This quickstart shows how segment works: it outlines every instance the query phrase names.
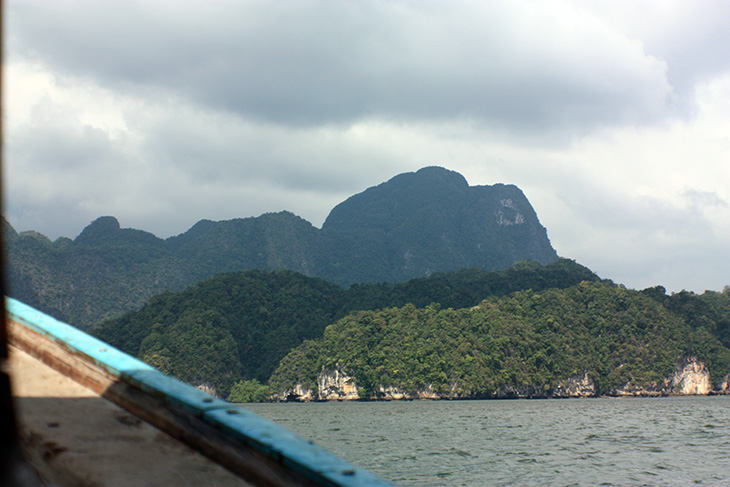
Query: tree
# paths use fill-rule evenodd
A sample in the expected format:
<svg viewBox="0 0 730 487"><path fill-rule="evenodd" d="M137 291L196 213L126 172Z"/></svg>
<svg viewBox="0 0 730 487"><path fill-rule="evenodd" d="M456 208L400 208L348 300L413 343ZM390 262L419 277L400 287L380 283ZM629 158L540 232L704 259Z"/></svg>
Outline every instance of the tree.
<svg viewBox="0 0 730 487"><path fill-rule="evenodd" d="M250 402L267 402L270 398L270 394L269 387L261 383L255 379L250 380L239 381L231 388L231 392L228 398L229 402L239 403Z"/></svg>

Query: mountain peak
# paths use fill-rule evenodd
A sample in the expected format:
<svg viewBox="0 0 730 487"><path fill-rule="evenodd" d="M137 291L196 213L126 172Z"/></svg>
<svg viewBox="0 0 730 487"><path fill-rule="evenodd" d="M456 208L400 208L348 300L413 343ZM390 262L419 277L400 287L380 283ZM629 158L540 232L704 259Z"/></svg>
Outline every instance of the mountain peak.
<svg viewBox="0 0 730 487"><path fill-rule="evenodd" d="M488 270L503 269L527 258L545 264L558 258L550 244L545 228L541 226L531 205L520 189L513 185L471 186L460 173L432 165L416 171L398 175L386 182L368 189L347 199L333 209L321 229L327 240L351 243L352 251L334 247L323 267L331 261L340 264L321 275L341 283L383 281L398 281L466 267L477 267ZM349 269L346 280L334 275L343 269Z"/></svg>
<svg viewBox="0 0 730 487"><path fill-rule="evenodd" d="M426 198L435 196L430 192L435 189L438 194L446 190L453 191L465 191L470 187L464 176L457 172L438 166L428 166L413 172L402 173L379 185L368 189L366 192L377 188L401 191L416 191Z"/></svg>
<svg viewBox="0 0 730 487"><path fill-rule="evenodd" d="M121 228L118 220L112 216L104 216L97 219L87 226L74 241L74 243L83 246L111 245L114 246L138 245L147 246L158 249L166 248L164 241L151 233L133 228Z"/></svg>
<svg viewBox="0 0 730 487"><path fill-rule="evenodd" d="M432 207L438 207L457 195L463 195L469 188L467 181L461 174L438 166L429 166L414 172L401 173L387 181L353 196L333 208L323 225L323 230L336 230L342 226L349 227L355 224L367 229L376 227L388 229L396 220L413 216L413 212Z"/></svg>
<svg viewBox="0 0 730 487"><path fill-rule="evenodd" d="M405 173L404 175L412 174L417 181L424 182L431 182L449 184L459 187L469 187L468 183L464 176L457 172L440 166L428 166L418 170L414 173Z"/></svg>
<svg viewBox="0 0 730 487"><path fill-rule="evenodd" d="M75 240L76 243L84 245L94 244L106 239L114 235L120 231L120 225L117 219L112 216L103 216L98 218L88 225Z"/></svg>

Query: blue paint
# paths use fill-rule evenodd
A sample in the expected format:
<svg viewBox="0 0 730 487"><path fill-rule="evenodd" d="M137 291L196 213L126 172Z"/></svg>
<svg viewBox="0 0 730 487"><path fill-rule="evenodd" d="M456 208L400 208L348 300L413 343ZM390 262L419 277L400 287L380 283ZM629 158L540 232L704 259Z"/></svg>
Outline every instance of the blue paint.
<svg viewBox="0 0 730 487"><path fill-rule="evenodd" d="M392 485L364 470L356 468L322 448L269 421L263 419L239 405L230 405L226 410L215 410L206 412L204 417L206 421L217 426L222 430L236 437L270 457L280 459L280 461L294 470L315 480L320 476L325 478L334 486L378 486Z"/></svg>
<svg viewBox="0 0 730 487"><path fill-rule="evenodd" d="M127 383L131 384L158 398L182 408L223 432L289 467L293 470L323 485L350 487L381 486L392 485L367 471L352 465L324 449L265 419L242 407L214 397L176 379L169 377L150 366L67 324L59 321L17 300L6 297L6 311L10 319L52 340L73 353L91 362Z"/></svg>
<svg viewBox="0 0 730 487"><path fill-rule="evenodd" d="M59 344L66 349L105 370L125 382L133 385L156 397L182 407L195 416L201 417L204 411L216 408L226 408L229 403L209 395L187 384L167 376L149 365L108 345L104 342L85 333L72 326L57 320L19 301L6 297L6 309L9 316L15 321Z"/></svg>

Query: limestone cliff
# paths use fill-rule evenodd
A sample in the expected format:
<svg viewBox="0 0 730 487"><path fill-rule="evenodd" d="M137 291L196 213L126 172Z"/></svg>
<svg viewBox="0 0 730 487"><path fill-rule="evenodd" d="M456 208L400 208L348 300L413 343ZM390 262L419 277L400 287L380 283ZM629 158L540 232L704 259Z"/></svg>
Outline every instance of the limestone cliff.
<svg viewBox="0 0 730 487"><path fill-rule="evenodd" d="M730 374L727 374L720 383L718 390L719 394L730 394Z"/></svg>
<svg viewBox="0 0 730 487"><path fill-rule="evenodd" d="M591 397L596 395L596 388L594 382L590 378L587 371L570 377L565 381L559 384L552 393L552 397Z"/></svg>
<svg viewBox="0 0 730 487"><path fill-rule="evenodd" d="M588 372L584 371L567 378L554 387L544 384L520 386L509 386L490 393L478 393L458 390L457 383L453 383L450 392L436 392L429 383L413 393L392 385L380 385L375 394L363 398L357 387L356 379L345 372L343 367L338 363L333 370L327 370L323 367L317 378L317 393L299 384L292 389L274 396L274 400L287 401L303 401L356 400L360 399L379 400L455 399L486 398L564 398L593 397L597 395L596 387ZM717 390L713 390L709 372L705 363L692 356L684 356L677 362L674 372L661 383L639 386L628 383L623 387L607 392L612 396L636 396L649 397L675 395L705 395L714 393L730 394L730 374L724 378Z"/></svg>
<svg viewBox="0 0 730 487"><path fill-rule="evenodd" d="M346 400L355 400L360 399L358 392L356 383L354 378L348 375L338 363L333 370L328 370L323 366L321 372L318 374L316 382L316 391L299 383L292 388L285 390L273 395L272 399L279 401L298 401L302 402L319 401Z"/></svg>
<svg viewBox="0 0 730 487"><path fill-rule="evenodd" d="M541 384L515 387L509 386L499 390L492 397L501 398L558 398L581 397L592 397L596 395L596 390L594 382L589 376L587 370L568 378L560 382L557 386L553 387L546 384Z"/></svg>
<svg viewBox="0 0 730 487"><path fill-rule="evenodd" d="M151 297L169 290L182 290L216 275L251 269L270 270L286 269L346 286L366 282L398 282L473 267L489 270L504 270L519 262L529 260L547 264L559 258L526 195L514 185L470 186L464 176L444 168L428 167L413 173L402 174L347 199L332 210L320 230L307 221L287 211L224 221L201 220L182 234L162 240L149 232L122 227L116 218L104 215L87 226L76 239L61 238L54 242L37 232L17 232L4 218L1 225L5 239L7 294L84 330L142 307Z"/></svg>
<svg viewBox="0 0 730 487"><path fill-rule="evenodd" d="M675 368L675 371L670 381L670 385L674 393L686 395L706 395L710 393L712 389L709 372L705 363L700 361L695 357L683 357Z"/></svg>
<svg viewBox="0 0 730 487"><path fill-rule="evenodd" d="M447 272L464 268L503 269L523 260L533 260L544 264L557 260L558 256L528 199L520 189L513 185L471 186L461 174L439 167L427 167L416 172L401 174L386 182L355 195L333 208L322 226L322 251L316 275L342 285L366 282L401 282L409 279L427 277L436 272Z"/></svg>
<svg viewBox="0 0 730 487"><path fill-rule="evenodd" d="M677 362L674 372L661 383L648 386L637 386L629 383L614 391L610 395L623 396L641 396L646 397L676 395L706 395L713 392L712 385L709 372L705 363L700 361L695 356L684 356Z"/></svg>
<svg viewBox="0 0 730 487"><path fill-rule="evenodd" d="M317 396L318 400L357 400L359 397L356 383L354 378L343 372L339 363L337 363L334 370L328 371L323 368L317 378L317 382L318 392Z"/></svg>

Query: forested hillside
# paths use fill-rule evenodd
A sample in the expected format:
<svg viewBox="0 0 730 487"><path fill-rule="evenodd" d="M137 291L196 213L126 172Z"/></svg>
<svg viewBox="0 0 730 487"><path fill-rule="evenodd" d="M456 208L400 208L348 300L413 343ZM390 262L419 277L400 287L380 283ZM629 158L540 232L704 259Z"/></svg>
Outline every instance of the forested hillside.
<svg viewBox="0 0 730 487"><path fill-rule="evenodd" d="M487 270L505 269L520 261L531 260L544 264L555 261L558 257L526 196L512 185L469 186L463 176L443 168L431 167L401 175L346 200L332 210L321 230L290 212L271 213L255 217L216 222L204 219L180 235L163 240L145 231L123 228L113 216L102 217L91 223L76 239L61 238L53 242L37 232L17 232L3 219L7 255L6 264L9 295L82 329L139 308L153 296L167 290L176 292L217 274L251 269L272 270L286 269L346 286L359 283L398 282L471 267Z"/></svg>
<svg viewBox="0 0 730 487"><path fill-rule="evenodd" d="M74 240L61 238L53 242L37 232L18 233L4 220L7 252L7 275L9 295L82 329L87 329L106 320L139 308L153 296L166 291L179 291L220 273L248 269L270 269L291 268L304 272L309 270L305 256L312 244L311 235L318 230L292 213L282 212L258 217L220 222L200 222L185 234L164 240L144 231L122 228L114 217L102 217L92 223Z"/></svg>
<svg viewBox="0 0 730 487"><path fill-rule="evenodd" d="M115 218L103 217L91 224L74 240L61 238L53 242L37 232L24 232L18 235L7 222L3 222L5 230L6 261L5 270L8 287L8 295L64 321L83 329L132 309L139 308L152 296L170 289L179 290L193 284L196 276L183 260L171 253L163 241L151 234L139 230L121 229Z"/></svg>
<svg viewBox="0 0 730 487"><path fill-rule="evenodd" d="M210 386L224 397L235 380L255 378L265 382L283 356L304 340L317 338L337 314L343 290L336 285L290 271L269 272L252 270L234 274L223 274L178 293L167 293L156 296L139 311L105 323L89 332L114 346L151 364L166 373L192 384Z"/></svg>
<svg viewBox="0 0 730 487"><path fill-rule="evenodd" d="M596 394L611 394L619 390L660 390L682 357L694 357L707 364L714 387L718 389L730 371L730 352L727 341L730 288L721 293L708 292L702 295L659 295L655 290L645 293L629 290L608 282L584 282L566 289L527 290L500 297L489 297L475 307L455 309L435 305L419 308L412 305L384 309L353 312L327 328L322 338L304 343L284 358L270 379L271 393L283 398L293 395L296 388L317 394L322 372L347 376L363 398L383 397L389 390L414 397L424 393L440 397L469 398L509 397L514 394L532 397L550 396L571 377L584 376L592 380Z"/></svg>
<svg viewBox="0 0 730 487"><path fill-rule="evenodd" d="M140 310L102 324L90 332L116 347L156 366L165 372L194 384L210 386L225 397L234 381L255 379L265 384L281 359L305 340L320 338L326 327L356 310L374 310L415 303L418 307L438 302L450 307L471 307L489 296L501 296L514 291L532 289L566 288L583 281L599 280L592 272L570 260L562 259L547 265L527 261L507 270L490 272L474 269L413 280L400 284L363 284L346 290L334 284L290 271L249 271L220 275L178 293L166 293L156 296Z"/></svg>

